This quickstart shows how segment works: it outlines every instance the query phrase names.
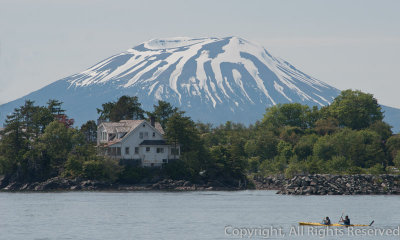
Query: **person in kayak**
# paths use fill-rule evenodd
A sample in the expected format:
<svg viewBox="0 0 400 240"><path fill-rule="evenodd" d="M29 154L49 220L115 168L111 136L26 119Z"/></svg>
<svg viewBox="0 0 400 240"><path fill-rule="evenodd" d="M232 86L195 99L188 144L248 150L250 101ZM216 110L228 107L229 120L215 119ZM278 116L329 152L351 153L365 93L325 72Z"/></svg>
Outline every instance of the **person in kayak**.
<svg viewBox="0 0 400 240"><path fill-rule="evenodd" d="M348 216L345 216L345 219L341 219L340 223L341 222L343 222L343 225L350 225L350 220Z"/></svg>
<svg viewBox="0 0 400 240"><path fill-rule="evenodd" d="M329 217L326 217L322 222L322 224L327 225L331 225L331 221Z"/></svg>

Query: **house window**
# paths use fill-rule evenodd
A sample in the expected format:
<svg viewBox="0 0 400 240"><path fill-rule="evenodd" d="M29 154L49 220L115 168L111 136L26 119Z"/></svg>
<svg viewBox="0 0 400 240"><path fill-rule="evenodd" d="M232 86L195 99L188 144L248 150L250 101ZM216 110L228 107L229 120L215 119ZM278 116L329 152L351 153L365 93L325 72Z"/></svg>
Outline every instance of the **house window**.
<svg viewBox="0 0 400 240"><path fill-rule="evenodd" d="M144 132L144 136L146 139L149 135L148 132Z"/></svg>
<svg viewBox="0 0 400 240"><path fill-rule="evenodd" d="M179 149L177 148L171 148L171 154L174 155L179 155Z"/></svg>
<svg viewBox="0 0 400 240"><path fill-rule="evenodd" d="M140 132L139 134L139 138L142 139L143 139L143 132Z"/></svg>
<svg viewBox="0 0 400 240"><path fill-rule="evenodd" d="M164 152L164 148L157 148L157 153L163 153Z"/></svg>
<svg viewBox="0 0 400 240"><path fill-rule="evenodd" d="M116 149L117 151L116 155L119 156L121 156L121 147L117 147Z"/></svg>
<svg viewBox="0 0 400 240"><path fill-rule="evenodd" d="M125 147L125 155L129 155L129 147Z"/></svg>
<svg viewBox="0 0 400 240"><path fill-rule="evenodd" d="M167 163L168 162L167 159L163 159L163 161L162 159L163 163Z"/></svg>
<svg viewBox="0 0 400 240"><path fill-rule="evenodd" d="M150 147L146 147L146 152L150 152Z"/></svg>
<svg viewBox="0 0 400 240"><path fill-rule="evenodd" d="M135 147L135 154L139 154L139 147Z"/></svg>
<svg viewBox="0 0 400 240"><path fill-rule="evenodd" d="M153 131L152 136L155 137L155 132L154 133Z"/></svg>
<svg viewBox="0 0 400 240"><path fill-rule="evenodd" d="M143 124L143 127L145 127L145 124Z"/></svg>

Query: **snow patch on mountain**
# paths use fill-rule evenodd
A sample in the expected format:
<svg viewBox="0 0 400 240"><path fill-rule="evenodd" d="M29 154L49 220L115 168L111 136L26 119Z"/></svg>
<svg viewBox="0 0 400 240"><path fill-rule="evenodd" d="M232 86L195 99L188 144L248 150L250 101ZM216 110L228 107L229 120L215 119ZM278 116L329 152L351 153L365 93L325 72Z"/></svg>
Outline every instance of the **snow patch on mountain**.
<svg viewBox="0 0 400 240"><path fill-rule="evenodd" d="M322 106L327 104L338 94L338 90L324 83L301 72L285 61L275 57L262 47L238 37L216 38L195 38L179 37L166 39L153 39L101 62L67 80L71 87L86 87L97 85L111 84L116 88L134 88L148 91L148 96L157 99L164 100L174 98L179 105L187 105L187 97L194 98L205 104L210 104L214 108L232 101L236 107L240 104L263 104L267 107L282 102L299 102Z"/></svg>

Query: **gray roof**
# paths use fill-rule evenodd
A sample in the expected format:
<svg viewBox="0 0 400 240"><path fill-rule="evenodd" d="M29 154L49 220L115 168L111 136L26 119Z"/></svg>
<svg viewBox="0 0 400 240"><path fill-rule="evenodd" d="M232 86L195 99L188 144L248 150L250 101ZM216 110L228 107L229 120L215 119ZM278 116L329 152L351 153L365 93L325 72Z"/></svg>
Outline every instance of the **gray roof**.
<svg viewBox="0 0 400 240"><path fill-rule="evenodd" d="M166 141L164 140L144 140L143 142L138 145L168 145Z"/></svg>
<svg viewBox="0 0 400 240"><path fill-rule="evenodd" d="M99 125L103 125L105 129L108 134L114 134L115 137L117 133L124 133L123 137L121 138L114 138L106 144L109 146L119 142L123 140L128 134L139 126L143 123L147 121L145 120L122 120L118 122L103 122ZM156 122L154 128L160 132L163 136L164 132L163 129L160 123Z"/></svg>
<svg viewBox="0 0 400 240"><path fill-rule="evenodd" d="M104 126L105 130L109 133L126 132L128 132L127 133L132 131L137 127L144 122L146 121L144 120L122 120L118 122L106 122L100 123ZM160 123L156 122L154 127L162 134L164 134L163 128L162 127Z"/></svg>

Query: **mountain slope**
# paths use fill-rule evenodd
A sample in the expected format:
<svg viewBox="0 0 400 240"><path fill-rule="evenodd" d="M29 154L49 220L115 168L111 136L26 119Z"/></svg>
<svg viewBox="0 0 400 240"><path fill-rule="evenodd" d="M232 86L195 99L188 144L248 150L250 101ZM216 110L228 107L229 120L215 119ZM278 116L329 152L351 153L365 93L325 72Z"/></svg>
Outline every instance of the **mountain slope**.
<svg viewBox="0 0 400 240"><path fill-rule="evenodd" d="M22 104L25 99L35 100L37 104L43 104L50 98L60 99L71 117L75 118L78 124L97 117L96 108L100 107L102 103L115 100L123 94L138 96L145 109L150 109L159 100L164 100L183 109L194 119L218 124L229 120L237 122L250 123L261 118L267 107L280 103L298 102L304 104L322 106L328 104L338 95L340 91L300 71L285 61L275 57L262 47L237 37L225 38L185 38L157 39L151 40L119 54L115 55L96 64L85 71L60 80L22 98L0 106L1 119L14 108Z"/></svg>

